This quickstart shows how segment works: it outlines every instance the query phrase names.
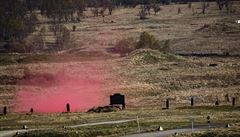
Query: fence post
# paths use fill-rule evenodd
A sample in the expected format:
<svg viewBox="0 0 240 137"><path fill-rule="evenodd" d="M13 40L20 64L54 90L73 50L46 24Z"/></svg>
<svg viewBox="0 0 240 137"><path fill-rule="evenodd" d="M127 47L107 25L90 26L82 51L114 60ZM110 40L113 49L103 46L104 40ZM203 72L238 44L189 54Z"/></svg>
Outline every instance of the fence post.
<svg viewBox="0 0 240 137"><path fill-rule="evenodd" d="M232 99L232 106L234 107L235 106L236 98L234 96Z"/></svg>
<svg viewBox="0 0 240 137"><path fill-rule="evenodd" d="M70 104L68 102L66 105L67 112L70 112Z"/></svg>
<svg viewBox="0 0 240 137"><path fill-rule="evenodd" d="M5 105L3 109L3 114L6 115L7 115L7 107Z"/></svg>
<svg viewBox="0 0 240 137"><path fill-rule="evenodd" d="M31 115L32 114L33 114L34 111L32 107L30 110Z"/></svg>
<svg viewBox="0 0 240 137"><path fill-rule="evenodd" d="M219 106L219 102L218 99L215 103L215 106Z"/></svg>
<svg viewBox="0 0 240 137"><path fill-rule="evenodd" d="M140 127L139 117L137 115L137 119L138 129L139 134L141 130Z"/></svg>
<svg viewBox="0 0 240 137"><path fill-rule="evenodd" d="M191 97L191 106L194 106L194 99L195 98Z"/></svg>
<svg viewBox="0 0 240 137"><path fill-rule="evenodd" d="M167 99L166 102L166 109L169 109L169 105L170 105L169 99Z"/></svg>

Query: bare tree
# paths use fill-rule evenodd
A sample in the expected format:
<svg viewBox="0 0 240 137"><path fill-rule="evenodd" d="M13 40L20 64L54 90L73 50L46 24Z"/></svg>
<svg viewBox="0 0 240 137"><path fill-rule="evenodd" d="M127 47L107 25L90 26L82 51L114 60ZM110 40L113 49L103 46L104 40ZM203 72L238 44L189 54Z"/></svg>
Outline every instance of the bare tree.
<svg viewBox="0 0 240 137"><path fill-rule="evenodd" d="M156 4L155 5L154 3L153 8L155 15L161 10L160 6Z"/></svg>
<svg viewBox="0 0 240 137"><path fill-rule="evenodd" d="M226 8L228 12L230 9L229 7L231 6L232 2L231 0L216 0L216 2L219 8L219 10L222 10L225 5Z"/></svg>
<svg viewBox="0 0 240 137"><path fill-rule="evenodd" d="M205 0L203 0L202 3L202 14L205 14L206 10L206 4Z"/></svg>

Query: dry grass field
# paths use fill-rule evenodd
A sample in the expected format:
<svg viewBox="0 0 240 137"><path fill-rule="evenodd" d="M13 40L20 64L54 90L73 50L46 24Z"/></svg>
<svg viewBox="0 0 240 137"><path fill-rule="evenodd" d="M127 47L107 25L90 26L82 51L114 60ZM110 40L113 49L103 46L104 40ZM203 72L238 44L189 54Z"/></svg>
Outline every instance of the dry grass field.
<svg viewBox="0 0 240 137"><path fill-rule="evenodd" d="M44 53L36 55L22 54L7 55L0 58L0 108L7 105L11 113L17 110L24 112L31 108L31 103L35 103L39 100L43 102L42 98L53 99L47 97L58 93L55 89L69 88L69 93L78 90L86 91L80 85L82 80L91 81L96 81L91 83L88 90L91 96L98 95L101 100L94 103L85 105L108 105L109 101L108 99L110 94L118 92L125 94L127 111L116 112L107 114L87 114L83 113L65 114L37 114L32 116L18 115L14 113L8 116L0 117L0 129L15 129L24 124L30 125L33 127L47 127L50 123L60 131L59 127L66 124L77 124L136 117L138 115L146 118L143 125L145 130L147 131L158 126L158 123L165 123L168 128L173 128L179 125L186 126L186 119L175 119L173 115L187 115L193 113L193 115L202 116L199 120L199 124L204 123L204 116L209 114L213 115L215 120L219 120L219 123L239 123L239 107L233 108L225 107L231 105L232 96L236 98L236 106L240 106L240 24L236 24L236 20L240 20L240 2L236 1L234 3L235 13L230 13L218 10L216 3L211 3L207 9L205 14L201 14L201 3L193 3L190 9L187 4L175 4L165 5L161 7L161 11L156 15L152 14L148 16L146 20L139 20L138 13L141 7L133 8L121 8L114 10L113 15L104 17L104 22L102 17L93 17L89 11L86 12L86 17L79 23L69 23L63 24L71 30L73 25L76 25L77 30L71 33L74 46L68 50L52 53ZM140 34L145 31L153 35L163 44L167 44L172 52L166 54L155 50L143 49L135 51L124 57L112 52L111 48L115 46L117 42L125 38L139 39ZM95 127L97 132L88 136L96 136L100 134L106 137L108 133L116 136L126 134L117 130L118 129L125 129L127 133L135 133L135 122L127 125L120 125L115 129L117 133L106 130L110 127L103 127L104 133L100 132L102 127ZM230 56L207 56L203 57L195 56L180 56L177 54L218 54L222 55L228 53ZM196 106L200 107L193 110L190 108L181 108L190 105L189 97L195 97L196 101ZM165 101L168 97L170 100L171 108L176 108L167 112L160 109L165 106ZM51 33L47 32L45 39L49 44L54 40ZM213 106L217 99L220 103L220 109L206 107L200 108L203 106ZM41 26L49 26L47 19L40 17L42 21ZM72 84L68 85L68 81L80 81L80 84L74 84L75 88L71 88ZM19 95L24 90L32 92L31 96ZM160 113L163 117L173 116L172 122L160 117ZM75 108L74 111L84 111L88 110L85 108L81 110ZM77 130L89 132L89 128ZM24 99L24 97L32 97L33 100ZM177 14L178 8L181 8L181 13ZM33 76L33 79L25 79L29 76ZM181 122L177 124L173 122L174 120ZM32 81L33 85L25 84ZM215 63L218 66L210 66ZM49 89L55 93L48 92ZM88 97L83 95L82 99ZM22 107L23 103L27 106ZM90 100L96 100L89 97ZM152 120L154 116L156 121ZM127 129L128 126L133 128ZM72 94L73 96L79 92ZM95 90L98 91L95 95Z"/></svg>

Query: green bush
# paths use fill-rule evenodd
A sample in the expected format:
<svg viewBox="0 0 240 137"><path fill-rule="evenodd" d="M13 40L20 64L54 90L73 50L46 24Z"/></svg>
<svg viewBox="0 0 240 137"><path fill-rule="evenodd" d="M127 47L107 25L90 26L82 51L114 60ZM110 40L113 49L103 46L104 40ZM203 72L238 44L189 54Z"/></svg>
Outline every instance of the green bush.
<svg viewBox="0 0 240 137"><path fill-rule="evenodd" d="M147 32L143 32L140 36L140 39L136 47L137 49L144 48L158 49L159 45L159 41L152 35Z"/></svg>
<svg viewBox="0 0 240 137"><path fill-rule="evenodd" d="M161 52L168 52L170 51L169 44L170 46L170 41L168 40L161 41L157 40L155 36L152 35L147 32L143 32L140 36L140 39L136 46L136 49L147 49L147 48L155 50L159 50Z"/></svg>

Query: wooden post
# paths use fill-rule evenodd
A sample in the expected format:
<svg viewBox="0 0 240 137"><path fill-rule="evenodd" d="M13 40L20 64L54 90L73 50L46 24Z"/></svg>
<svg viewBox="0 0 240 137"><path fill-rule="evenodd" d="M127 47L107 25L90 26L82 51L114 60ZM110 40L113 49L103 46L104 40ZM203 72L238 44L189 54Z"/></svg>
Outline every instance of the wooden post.
<svg viewBox="0 0 240 137"><path fill-rule="evenodd" d="M218 99L215 103L215 106L219 106L219 102Z"/></svg>
<svg viewBox="0 0 240 137"><path fill-rule="evenodd" d="M3 109L3 114L6 115L7 115L7 107L5 105Z"/></svg>
<svg viewBox="0 0 240 137"><path fill-rule="evenodd" d="M31 115L32 114L33 114L34 111L32 107L30 110Z"/></svg>
<svg viewBox="0 0 240 137"><path fill-rule="evenodd" d="M207 122L210 129L210 122L211 124L210 117L210 116L207 116Z"/></svg>
<svg viewBox="0 0 240 137"><path fill-rule="evenodd" d="M170 105L169 99L167 99L166 102L166 109L169 109L169 105Z"/></svg>
<svg viewBox="0 0 240 137"><path fill-rule="evenodd" d="M137 115L137 119L138 129L139 134L141 131L140 126L139 117Z"/></svg>
<svg viewBox="0 0 240 137"><path fill-rule="evenodd" d="M67 112L70 112L70 104L68 102L66 105Z"/></svg>
<svg viewBox="0 0 240 137"><path fill-rule="evenodd" d="M194 99L195 98L191 97L191 106L194 106Z"/></svg>
<svg viewBox="0 0 240 137"><path fill-rule="evenodd" d="M232 106L234 107L235 106L236 98L234 96L232 99Z"/></svg>

